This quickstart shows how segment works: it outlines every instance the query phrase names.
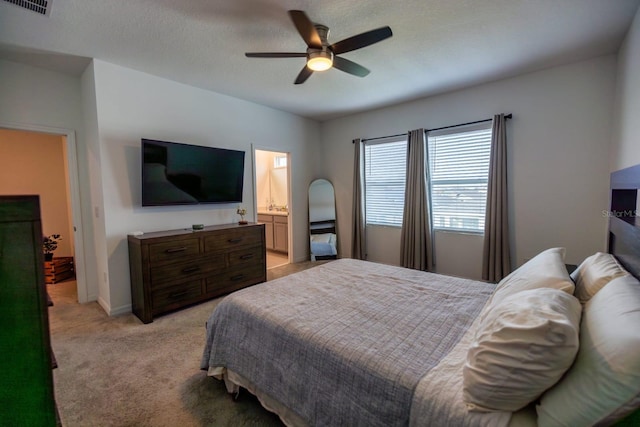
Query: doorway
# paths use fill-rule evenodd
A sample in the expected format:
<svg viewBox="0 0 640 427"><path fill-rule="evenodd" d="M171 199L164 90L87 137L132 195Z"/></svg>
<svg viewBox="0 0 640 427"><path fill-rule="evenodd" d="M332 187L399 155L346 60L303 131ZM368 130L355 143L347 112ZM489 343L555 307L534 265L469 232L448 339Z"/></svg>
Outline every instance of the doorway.
<svg viewBox="0 0 640 427"><path fill-rule="evenodd" d="M256 201L255 201L257 221L265 224L265 231L267 254L267 269L289 264L291 256L290 244L291 214L289 207L291 203L290 196L290 178L289 153L276 151L254 149L254 185Z"/></svg>
<svg viewBox="0 0 640 427"><path fill-rule="evenodd" d="M84 262L76 154L75 133L70 130L37 126L28 126L4 125L0 122L0 151L6 167L1 172L8 175L0 177L0 194L40 194L40 202L43 236L58 234L62 237L54 254L57 263L64 261L65 266L58 268L58 272L68 268L68 260L71 258L75 277L77 302L88 302L88 293L84 276ZM47 281L55 283L57 275ZM69 273L64 276L69 279Z"/></svg>

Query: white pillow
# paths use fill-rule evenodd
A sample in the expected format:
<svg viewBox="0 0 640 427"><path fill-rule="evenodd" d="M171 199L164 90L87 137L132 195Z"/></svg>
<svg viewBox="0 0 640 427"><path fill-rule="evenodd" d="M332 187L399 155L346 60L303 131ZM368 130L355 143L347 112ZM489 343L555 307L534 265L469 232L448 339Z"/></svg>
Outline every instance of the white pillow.
<svg viewBox="0 0 640 427"><path fill-rule="evenodd" d="M539 427L555 426L608 425L639 408L640 402L640 282L632 276L623 276L613 280L604 287L584 305L580 334L580 348L574 364L561 381L543 395L537 409Z"/></svg>
<svg viewBox="0 0 640 427"><path fill-rule="evenodd" d="M568 293L573 294L575 286L568 273L564 262L565 248L552 248L541 252L500 281L496 288L491 300L491 304L494 304L508 296L528 289L545 288L553 288L562 290Z"/></svg>
<svg viewBox="0 0 640 427"><path fill-rule="evenodd" d="M574 296L561 290L550 288L540 288L520 292L506 297L490 309L482 313L474 341L469 349L463 371L463 399L469 410L486 412L491 411L516 411L528 405L559 380L572 363L578 350L579 326L582 306Z"/></svg>
<svg viewBox="0 0 640 427"><path fill-rule="evenodd" d="M574 295L584 304L603 287L613 279L630 274L618 263L613 255L606 253L599 252L585 259L571 275L576 286Z"/></svg>

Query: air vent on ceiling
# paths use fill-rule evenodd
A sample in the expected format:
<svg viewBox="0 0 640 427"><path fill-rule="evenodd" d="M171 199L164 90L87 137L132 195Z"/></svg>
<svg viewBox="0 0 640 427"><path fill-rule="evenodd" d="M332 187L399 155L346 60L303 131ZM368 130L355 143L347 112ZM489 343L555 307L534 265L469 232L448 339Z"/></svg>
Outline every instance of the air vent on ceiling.
<svg viewBox="0 0 640 427"><path fill-rule="evenodd" d="M4 0L4 1L18 6L31 11L44 15L49 16L51 11L51 6L52 0Z"/></svg>

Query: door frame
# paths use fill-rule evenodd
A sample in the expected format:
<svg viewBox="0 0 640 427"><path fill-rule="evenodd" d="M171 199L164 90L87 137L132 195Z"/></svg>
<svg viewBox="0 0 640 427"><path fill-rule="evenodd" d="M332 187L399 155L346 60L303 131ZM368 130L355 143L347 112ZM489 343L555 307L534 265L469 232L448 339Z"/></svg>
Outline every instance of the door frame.
<svg viewBox="0 0 640 427"><path fill-rule="evenodd" d="M69 186L69 196L71 200L71 207L72 225L74 232L73 240L74 244L74 266L76 278L78 302L83 303L88 302L88 291L86 278L84 240L83 224L81 210L81 202L80 198L77 147L75 135L75 131L70 129L39 125L14 123L0 121L0 128L11 130L17 130L58 135L65 138L66 142L66 162Z"/></svg>
<svg viewBox="0 0 640 427"><path fill-rule="evenodd" d="M256 151L265 151L286 154L287 158L287 184L288 188L287 203L289 213L287 226L288 230L288 240L287 244L288 250L287 254L289 263L292 263L294 259L293 254L293 232L292 234L293 226L292 199L293 190L292 192L291 178L292 174L291 157L291 153L282 149L262 146L251 143L252 155L253 200L254 206L254 221L257 222L258 207L257 192L257 176Z"/></svg>

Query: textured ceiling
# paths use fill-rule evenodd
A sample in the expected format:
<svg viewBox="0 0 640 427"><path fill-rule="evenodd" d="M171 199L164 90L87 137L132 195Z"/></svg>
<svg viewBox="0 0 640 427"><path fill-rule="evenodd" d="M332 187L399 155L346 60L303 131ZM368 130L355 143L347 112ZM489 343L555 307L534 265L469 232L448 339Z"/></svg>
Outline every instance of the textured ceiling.
<svg viewBox="0 0 640 427"><path fill-rule="evenodd" d="M90 57L320 120L387 105L617 51L638 8L639 0L308 0L53 0L51 16L42 16L0 0L0 58L70 73L80 73ZM370 69L372 73L361 79L334 69L313 75L301 86L292 83L304 64L304 58L270 59L249 59L243 52L280 51L304 52L306 46L287 15L289 9L303 9L313 21L330 27L330 43L385 25L392 27L393 37L371 46L341 55Z"/></svg>

